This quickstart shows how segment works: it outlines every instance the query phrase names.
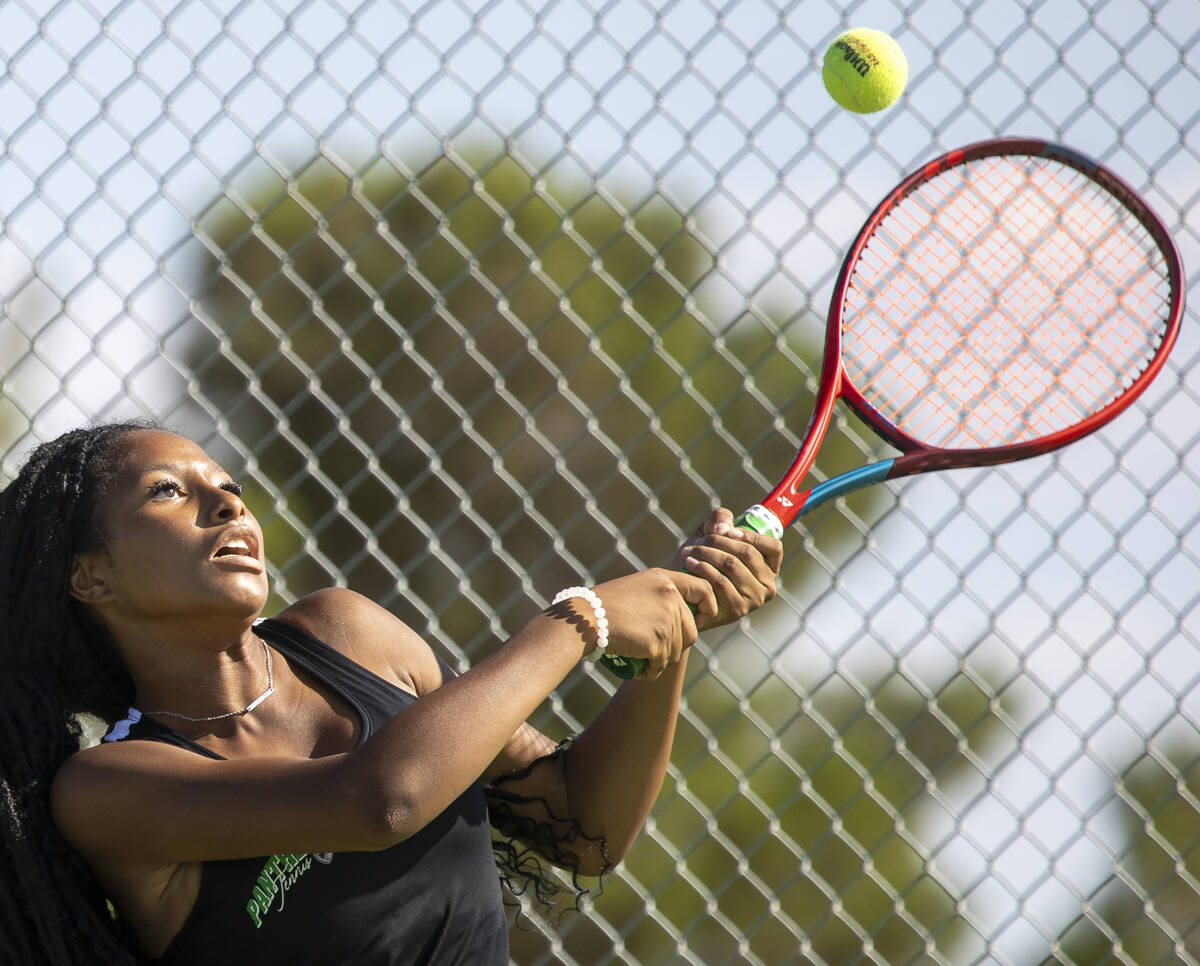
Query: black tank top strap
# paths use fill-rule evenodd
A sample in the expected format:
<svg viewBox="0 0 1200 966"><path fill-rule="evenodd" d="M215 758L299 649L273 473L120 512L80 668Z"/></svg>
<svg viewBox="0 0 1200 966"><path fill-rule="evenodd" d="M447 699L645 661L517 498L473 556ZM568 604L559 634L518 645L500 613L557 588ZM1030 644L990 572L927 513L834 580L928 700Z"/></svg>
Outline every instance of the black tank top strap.
<svg viewBox="0 0 1200 966"><path fill-rule="evenodd" d="M275 619L261 619L254 624L254 631L288 659L328 685L359 712L363 725L360 743L397 712L414 701L415 697L403 689L381 678L332 647L295 625Z"/></svg>
<svg viewBox="0 0 1200 966"><path fill-rule="evenodd" d="M416 700L412 694L378 676L299 627L281 620L264 618L255 623L254 632L286 658L325 684L354 708L361 720L360 744L393 715ZM173 745L215 759L223 759L220 755L200 745L150 717L145 717L137 708L130 708L125 718L115 724L103 738L109 742L130 739L150 740Z"/></svg>
<svg viewBox="0 0 1200 966"><path fill-rule="evenodd" d="M149 717L145 717L138 709L130 707L125 718L115 723L103 737L103 742L112 742L126 740L149 740L176 746L212 759L224 760L223 756L200 745L183 735Z"/></svg>

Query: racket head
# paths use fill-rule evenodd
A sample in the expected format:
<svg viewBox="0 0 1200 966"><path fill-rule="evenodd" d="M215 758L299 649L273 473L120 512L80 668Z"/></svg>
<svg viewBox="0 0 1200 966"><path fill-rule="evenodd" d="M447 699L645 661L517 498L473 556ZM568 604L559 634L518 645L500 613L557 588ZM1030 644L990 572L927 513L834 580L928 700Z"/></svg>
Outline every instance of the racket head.
<svg viewBox="0 0 1200 966"><path fill-rule="evenodd" d="M1184 277L1178 252L1165 226L1136 191L1107 168L1069 148L1035 138L987 140L947 153L906 177L870 214L843 261L830 303L817 411L795 464L765 503L786 525L804 502L795 498L821 439L810 445L816 427L822 437L836 398L842 398L875 433L899 451L886 479L931 469L991 465L1047 453L1095 431L1130 406L1160 371L1177 337L1184 306Z"/></svg>

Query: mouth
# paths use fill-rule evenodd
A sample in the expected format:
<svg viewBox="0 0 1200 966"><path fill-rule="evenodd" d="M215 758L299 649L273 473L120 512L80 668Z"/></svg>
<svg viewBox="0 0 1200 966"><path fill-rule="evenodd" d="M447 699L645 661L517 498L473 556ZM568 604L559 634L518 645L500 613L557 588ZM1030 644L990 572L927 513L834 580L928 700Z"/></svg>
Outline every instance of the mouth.
<svg viewBox="0 0 1200 966"><path fill-rule="evenodd" d="M256 534L251 529L239 528L228 532L222 537L222 541L212 555L213 560L250 568L261 572L263 567L259 554L259 542Z"/></svg>

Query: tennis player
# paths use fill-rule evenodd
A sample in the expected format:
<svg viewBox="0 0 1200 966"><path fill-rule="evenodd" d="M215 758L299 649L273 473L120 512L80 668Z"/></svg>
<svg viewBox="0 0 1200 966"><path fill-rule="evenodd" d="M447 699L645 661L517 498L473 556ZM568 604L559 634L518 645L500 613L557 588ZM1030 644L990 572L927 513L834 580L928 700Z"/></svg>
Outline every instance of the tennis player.
<svg viewBox="0 0 1200 966"><path fill-rule="evenodd" d="M268 594L262 531L229 476L189 439L138 423L76 430L37 448L0 499L0 823L0 925L6 962L50 964L159 962L173 964L505 964L508 950L500 878L520 886L534 853L583 877L611 870L633 843L659 790L669 755L687 653L699 630L735 621L774 596L782 546L772 538L732 529L729 511L716 510L680 552L679 568L636 572L592 587L570 588L474 668L457 677L413 630L376 604L344 588L321 590L263 621ZM525 720L581 659L604 651L648 660L641 679L627 682L575 741L557 746ZM102 743L79 751L77 712L92 712L111 724ZM543 898L553 881L538 865L532 884ZM503 833L494 851L490 823Z"/></svg>

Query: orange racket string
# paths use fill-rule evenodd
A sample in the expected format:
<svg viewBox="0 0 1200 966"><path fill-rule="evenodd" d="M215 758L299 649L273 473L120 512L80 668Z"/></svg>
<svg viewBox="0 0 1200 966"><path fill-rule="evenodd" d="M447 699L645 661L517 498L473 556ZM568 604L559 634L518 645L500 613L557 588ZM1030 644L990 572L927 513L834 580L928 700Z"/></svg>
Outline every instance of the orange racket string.
<svg viewBox="0 0 1200 966"><path fill-rule="evenodd" d="M989 157L947 171L925 183L890 210L859 257L843 306L843 359L848 378L884 417L918 442L944 448L982 448L1028 441L1069 427L1116 399L1147 365L1162 339L1170 296L1166 266L1147 230L1104 190L1073 169L1056 161L1020 156Z"/></svg>

